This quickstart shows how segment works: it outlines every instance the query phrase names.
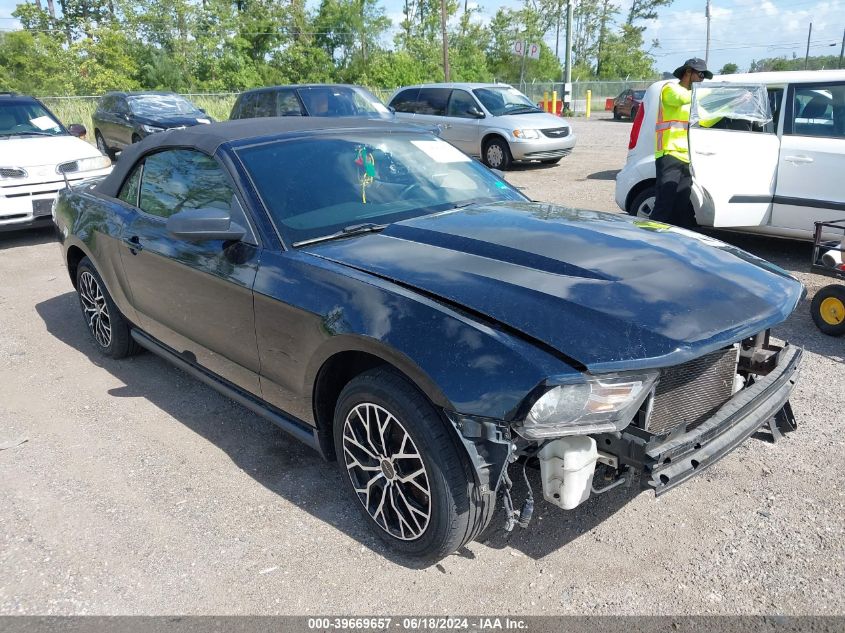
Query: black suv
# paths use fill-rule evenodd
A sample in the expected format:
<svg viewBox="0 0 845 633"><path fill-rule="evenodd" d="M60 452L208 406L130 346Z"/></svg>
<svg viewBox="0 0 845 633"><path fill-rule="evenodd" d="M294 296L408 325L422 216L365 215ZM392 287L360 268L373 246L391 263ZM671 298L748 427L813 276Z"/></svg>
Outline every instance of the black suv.
<svg viewBox="0 0 845 633"><path fill-rule="evenodd" d="M238 119L281 116L312 116L335 117L357 116L373 118L393 119L393 113L373 94L360 86L315 84L266 87L247 91L240 94L233 107L229 119Z"/></svg>
<svg viewBox="0 0 845 633"><path fill-rule="evenodd" d="M183 128L199 124L209 124L212 120L205 112L183 97L174 93L158 92L109 92L101 98L93 117L95 139L99 150L114 160L116 152L140 140L150 134L173 128Z"/></svg>

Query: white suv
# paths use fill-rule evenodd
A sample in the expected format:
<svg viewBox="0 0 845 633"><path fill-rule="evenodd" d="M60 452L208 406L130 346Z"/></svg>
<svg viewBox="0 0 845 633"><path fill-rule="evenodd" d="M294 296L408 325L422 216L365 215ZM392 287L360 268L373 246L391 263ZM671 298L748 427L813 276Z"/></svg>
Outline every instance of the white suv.
<svg viewBox="0 0 845 633"><path fill-rule="evenodd" d="M72 183L92 177L108 174L111 170L111 161L91 145L75 136L85 134L85 128L80 125L72 125L67 130L50 111L36 98L10 93L0 93L0 231L50 225L52 218L52 207L57 191L65 187L65 180Z"/></svg>
<svg viewBox="0 0 845 633"><path fill-rule="evenodd" d="M689 136L693 190L691 198L698 223L702 225L800 239L813 239L814 220L845 220L845 70L743 74L719 76L695 86L691 111L695 113L700 100L731 102L738 90L758 95L758 103L771 114L772 122L753 121L739 112L719 111L725 118L710 129L697 125L693 116ZM616 178L616 201L619 207L633 215L648 216L653 208L655 175L654 130L660 91L667 82L661 81L649 86L632 129L627 162ZM748 102L735 98L734 103Z"/></svg>

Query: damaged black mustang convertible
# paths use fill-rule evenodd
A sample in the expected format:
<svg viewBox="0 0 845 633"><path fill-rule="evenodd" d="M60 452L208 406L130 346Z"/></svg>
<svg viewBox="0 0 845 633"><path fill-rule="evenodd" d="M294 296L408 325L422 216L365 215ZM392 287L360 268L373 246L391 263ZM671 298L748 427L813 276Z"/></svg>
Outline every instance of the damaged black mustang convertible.
<svg viewBox="0 0 845 633"><path fill-rule="evenodd" d="M788 400L798 373L802 350L770 343L769 329L787 319L804 293L802 285L781 269L719 241L637 218L532 203L492 172L427 131L383 122L281 118L234 121L160 133L126 150L110 176L63 191L53 209L65 259L93 340L103 353L117 359L145 347L275 423L340 466L349 493L375 531L397 551L427 561L438 560L480 534L501 504L507 529L529 521L533 500L512 499L510 470L539 463L543 497L566 511L627 479L661 494L709 467L767 423L774 434L796 428Z"/></svg>

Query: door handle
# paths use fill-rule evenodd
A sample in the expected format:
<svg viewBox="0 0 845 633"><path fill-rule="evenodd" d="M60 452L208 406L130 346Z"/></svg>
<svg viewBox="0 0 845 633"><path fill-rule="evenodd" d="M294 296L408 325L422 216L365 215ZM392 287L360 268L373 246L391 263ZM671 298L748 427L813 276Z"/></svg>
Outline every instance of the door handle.
<svg viewBox="0 0 845 633"><path fill-rule="evenodd" d="M810 163L814 162L814 159L808 156L802 155L795 156L784 156L784 160L796 164L803 164Z"/></svg>
<svg viewBox="0 0 845 633"><path fill-rule="evenodd" d="M137 236L133 236L128 238L124 238L123 241L128 247L130 251L134 255L140 251L144 249L140 242L140 238Z"/></svg>

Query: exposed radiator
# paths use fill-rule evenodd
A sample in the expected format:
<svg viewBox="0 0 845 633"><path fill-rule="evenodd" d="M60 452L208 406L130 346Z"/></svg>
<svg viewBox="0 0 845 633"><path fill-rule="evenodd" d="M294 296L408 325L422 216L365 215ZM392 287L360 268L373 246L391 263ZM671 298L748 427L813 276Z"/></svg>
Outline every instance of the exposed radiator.
<svg viewBox="0 0 845 633"><path fill-rule="evenodd" d="M652 411L647 423L647 431L660 435L668 433L682 425L686 425L687 429L694 428L708 418L731 397L738 360L738 350L733 347L716 351L683 364L662 370L655 392Z"/></svg>

